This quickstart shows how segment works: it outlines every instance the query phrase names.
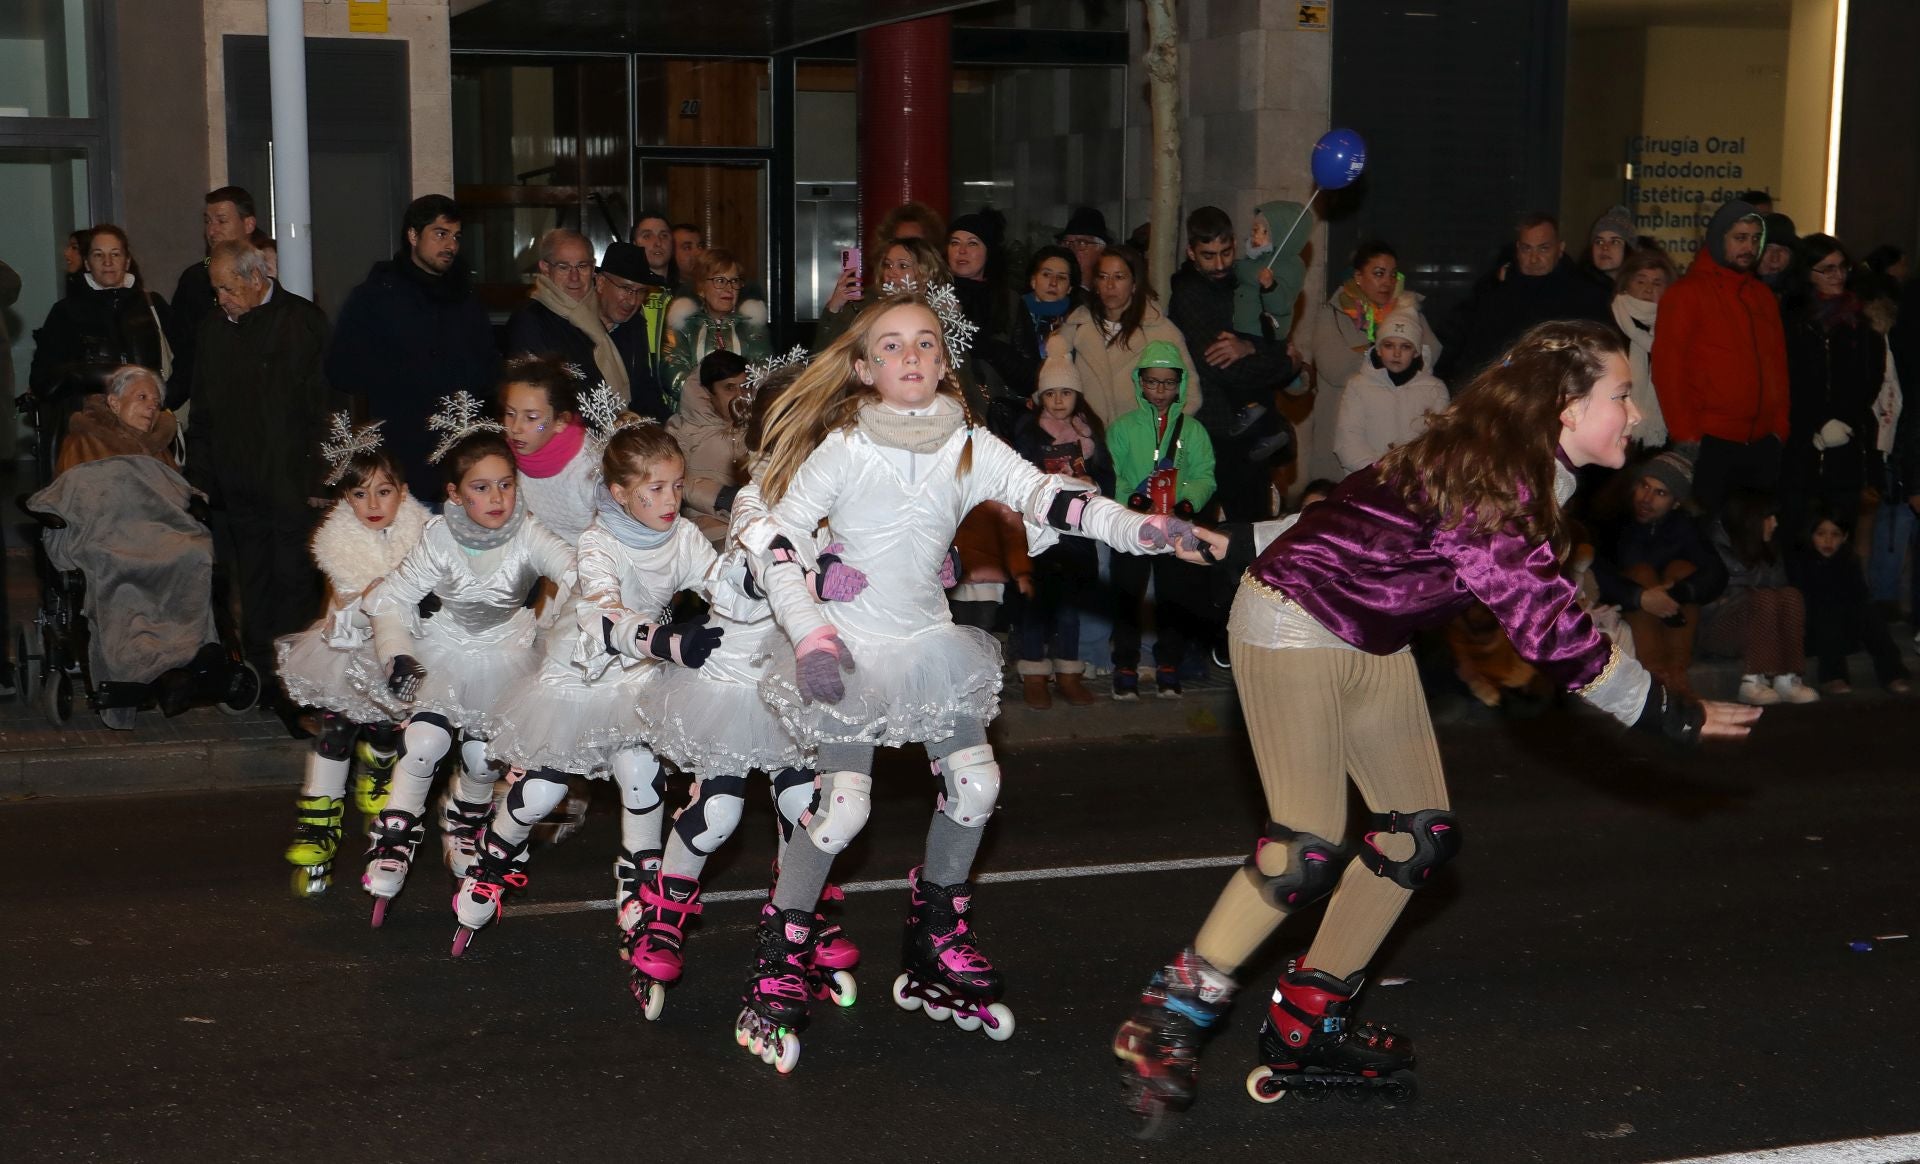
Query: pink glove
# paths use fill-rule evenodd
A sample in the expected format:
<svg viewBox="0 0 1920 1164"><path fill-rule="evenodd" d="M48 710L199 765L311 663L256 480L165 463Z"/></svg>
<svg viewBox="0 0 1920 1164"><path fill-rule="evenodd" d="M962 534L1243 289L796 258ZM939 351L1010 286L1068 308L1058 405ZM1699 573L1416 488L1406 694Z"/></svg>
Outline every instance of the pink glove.
<svg viewBox="0 0 1920 1164"><path fill-rule="evenodd" d="M1151 515L1144 520L1137 534L1140 544L1153 550L1160 551L1176 549L1192 552L1199 550L1201 542L1194 532L1194 524L1181 518L1165 515Z"/></svg>
<svg viewBox="0 0 1920 1164"><path fill-rule="evenodd" d="M833 627L821 627L805 636L796 647L796 684L805 703L838 704L846 695L841 671L852 673L855 664Z"/></svg>
<svg viewBox="0 0 1920 1164"><path fill-rule="evenodd" d="M818 556L819 570L814 576L815 598L820 601L851 601L867 588L869 580L862 571L845 563L838 554L844 547L838 543L832 543Z"/></svg>
<svg viewBox="0 0 1920 1164"><path fill-rule="evenodd" d="M957 547L952 547L943 559L938 579L942 589L951 589L958 584L960 564Z"/></svg>

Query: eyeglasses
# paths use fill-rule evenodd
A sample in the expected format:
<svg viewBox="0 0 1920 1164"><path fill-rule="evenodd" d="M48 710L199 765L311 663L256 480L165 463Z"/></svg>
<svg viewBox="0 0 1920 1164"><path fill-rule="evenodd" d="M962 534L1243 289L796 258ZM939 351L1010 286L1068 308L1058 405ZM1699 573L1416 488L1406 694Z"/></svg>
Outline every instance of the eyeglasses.
<svg viewBox="0 0 1920 1164"><path fill-rule="evenodd" d="M590 273L593 269L593 262L581 262L577 263L552 263L546 264L553 273L563 275L575 273Z"/></svg>
<svg viewBox="0 0 1920 1164"><path fill-rule="evenodd" d="M1811 274L1825 276L1834 276L1844 274L1845 270L1844 264L1824 263L1811 268Z"/></svg>
<svg viewBox="0 0 1920 1164"><path fill-rule="evenodd" d="M740 277L726 276L715 276L706 280L709 284L718 289L737 289L743 285L743 281Z"/></svg>
<svg viewBox="0 0 1920 1164"><path fill-rule="evenodd" d="M1077 238L1069 237L1063 241L1065 246L1073 250L1102 249L1106 244L1096 238Z"/></svg>
<svg viewBox="0 0 1920 1164"><path fill-rule="evenodd" d="M641 295L644 289L641 285L618 279L601 272L598 278L603 282L616 294L629 297Z"/></svg>
<svg viewBox="0 0 1920 1164"><path fill-rule="evenodd" d="M1161 388L1178 388L1181 382L1180 378L1168 378L1143 376L1140 381L1143 387L1150 386Z"/></svg>

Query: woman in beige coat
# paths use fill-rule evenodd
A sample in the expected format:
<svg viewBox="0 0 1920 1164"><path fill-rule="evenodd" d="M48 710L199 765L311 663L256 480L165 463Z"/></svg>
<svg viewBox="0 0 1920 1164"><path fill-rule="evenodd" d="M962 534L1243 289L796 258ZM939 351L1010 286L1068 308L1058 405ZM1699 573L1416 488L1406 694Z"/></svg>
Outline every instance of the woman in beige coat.
<svg viewBox="0 0 1920 1164"><path fill-rule="evenodd" d="M1160 311L1145 283L1144 262L1136 250L1122 246L1108 246L1096 260L1093 293L1090 304L1075 308L1048 341L1049 358L1062 349L1070 352L1080 375L1086 403L1105 426L1138 407L1132 371L1147 344L1160 340L1175 345L1187 370L1185 413L1197 412L1200 398L1198 371L1181 333Z"/></svg>
<svg viewBox="0 0 1920 1164"><path fill-rule="evenodd" d="M722 350L709 353L684 383L678 412L667 421L667 428L681 446L685 459L685 482L682 509L719 550L726 538L734 496L745 482L744 409L735 407L744 398L747 362L738 352Z"/></svg>

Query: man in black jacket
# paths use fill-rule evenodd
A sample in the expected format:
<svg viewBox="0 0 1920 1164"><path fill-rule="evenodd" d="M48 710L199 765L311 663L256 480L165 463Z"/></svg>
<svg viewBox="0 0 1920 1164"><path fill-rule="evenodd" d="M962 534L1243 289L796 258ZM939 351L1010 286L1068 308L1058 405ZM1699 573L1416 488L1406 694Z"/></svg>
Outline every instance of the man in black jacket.
<svg viewBox="0 0 1920 1164"><path fill-rule="evenodd" d="M1517 223L1513 262L1466 306L1457 344L1449 337L1439 374L1455 393L1531 327L1552 320L1584 320L1612 324L1611 296L1606 287L1582 274L1577 264L1567 258L1556 218L1541 211L1523 216Z"/></svg>
<svg viewBox="0 0 1920 1164"><path fill-rule="evenodd" d="M1276 417L1275 393L1298 373L1285 342L1234 332L1235 244L1232 223L1223 210L1208 205L1192 212L1187 219L1188 261L1173 277L1168 317L1181 332L1198 369L1202 398L1195 417L1205 428L1215 450L1216 495L1227 521L1257 521L1271 516L1270 447L1259 461L1253 454L1272 435L1258 428L1236 431L1235 412L1249 404L1261 404L1269 417Z"/></svg>
<svg viewBox="0 0 1920 1164"><path fill-rule="evenodd" d="M330 413L346 403L330 389L322 372L328 325L319 307L279 286L268 276L265 256L245 242L222 242L213 248L208 271L219 309L204 320L199 333L187 443L189 480L209 496L218 546L239 589L243 651L265 680L274 674L274 639L305 627L319 612L323 586L307 545L318 512L309 502L320 493L323 474L317 449ZM267 684L278 712L297 735L296 713L276 684Z"/></svg>
<svg viewBox="0 0 1920 1164"><path fill-rule="evenodd" d="M178 337L165 404L175 409L187 401L192 384L196 341L201 323L217 306L209 277L209 258L190 264L180 275L171 301L173 328L169 335ZM208 253L222 242L248 241L258 226L252 194L239 186L224 186L207 193L203 210L203 235Z"/></svg>
<svg viewBox="0 0 1920 1164"><path fill-rule="evenodd" d="M642 309L648 297L658 288L645 251L631 244L616 241L608 244L593 281L602 323L611 338L629 378L629 407L637 414L665 422L672 415L654 372L646 315ZM591 363L593 355L590 341L584 351L584 363Z"/></svg>
<svg viewBox="0 0 1920 1164"><path fill-rule="evenodd" d="M384 421L382 435L414 495L429 505L440 498L439 475L425 460L434 443L425 425L441 398L462 390L483 398L491 393L501 364L485 307L477 300L460 256L462 225L460 208L444 194L417 198L405 211L403 243L392 259L375 263L365 281L351 292L343 305L325 365L326 379L340 390L365 399L370 417Z"/></svg>

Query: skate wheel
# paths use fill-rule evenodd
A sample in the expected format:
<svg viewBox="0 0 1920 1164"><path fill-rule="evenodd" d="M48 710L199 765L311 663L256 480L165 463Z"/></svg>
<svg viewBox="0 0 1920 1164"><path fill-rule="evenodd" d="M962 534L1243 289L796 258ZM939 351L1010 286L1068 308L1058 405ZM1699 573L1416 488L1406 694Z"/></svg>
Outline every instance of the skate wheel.
<svg viewBox="0 0 1920 1164"><path fill-rule="evenodd" d="M747 1048L752 1037L746 1024L747 1020L744 1015L735 1024L734 1033L737 1045L742 1048Z"/></svg>
<svg viewBox="0 0 1920 1164"><path fill-rule="evenodd" d="M777 1044L768 1048L767 1061L782 1075L791 1073L797 1065L801 1050L799 1038L793 1033L784 1033L778 1036Z"/></svg>
<svg viewBox="0 0 1920 1164"><path fill-rule="evenodd" d="M391 898L375 896L371 916L371 928L380 928L383 924Z"/></svg>
<svg viewBox="0 0 1920 1164"><path fill-rule="evenodd" d="M650 1022L657 1021L664 1009L666 991L664 986L657 982L649 982L644 990L642 999L643 1017Z"/></svg>
<svg viewBox="0 0 1920 1164"><path fill-rule="evenodd" d="M460 926L457 930L451 945L451 956L456 957L462 957L466 951L475 931L464 926Z"/></svg>
<svg viewBox="0 0 1920 1164"><path fill-rule="evenodd" d="M1372 1086L1363 1084L1356 1084L1340 1088L1341 1098L1351 1104L1357 1105L1366 1103L1371 1097Z"/></svg>
<svg viewBox="0 0 1920 1164"><path fill-rule="evenodd" d="M296 897L310 898L324 894L330 887L330 871L325 867L303 867L294 870L292 876L292 888Z"/></svg>
<svg viewBox="0 0 1920 1164"><path fill-rule="evenodd" d="M980 1029L984 1024L983 1018L976 1014L955 1011L952 1017L953 1024L961 1031L970 1032Z"/></svg>
<svg viewBox="0 0 1920 1164"><path fill-rule="evenodd" d="M858 995L857 982L852 974L843 970L833 972L829 981L831 996L834 1003L843 1009L855 1005Z"/></svg>
<svg viewBox="0 0 1920 1164"><path fill-rule="evenodd" d="M1274 1073L1271 1067L1263 1065L1253 1069L1246 1078L1246 1089L1249 1096L1257 1102L1264 1104L1271 1104L1286 1098L1290 1091L1273 1080Z"/></svg>
<svg viewBox="0 0 1920 1164"><path fill-rule="evenodd" d="M1410 1072L1404 1070L1394 1072L1382 1088L1388 1101L1399 1104L1410 1104L1417 1098L1418 1091L1417 1082L1414 1075Z"/></svg>
<svg viewBox="0 0 1920 1164"><path fill-rule="evenodd" d="M1163 1139L1178 1122L1181 1113L1137 1077L1129 1075L1124 1082L1128 1092L1127 1105L1134 1121L1128 1131L1134 1139L1146 1141Z"/></svg>
<svg viewBox="0 0 1920 1164"><path fill-rule="evenodd" d="M892 988L893 1001L901 1008L908 1011L913 1011L921 1008L923 1001L919 997L908 992L910 980L908 974L902 973L894 981Z"/></svg>
<svg viewBox="0 0 1920 1164"><path fill-rule="evenodd" d="M995 1002L986 1008L985 1021L985 1032L992 1041L1005 1041L1011 1037L1015 1029L1015 1019L1012 1011L1002 1003Z"/></svg>

